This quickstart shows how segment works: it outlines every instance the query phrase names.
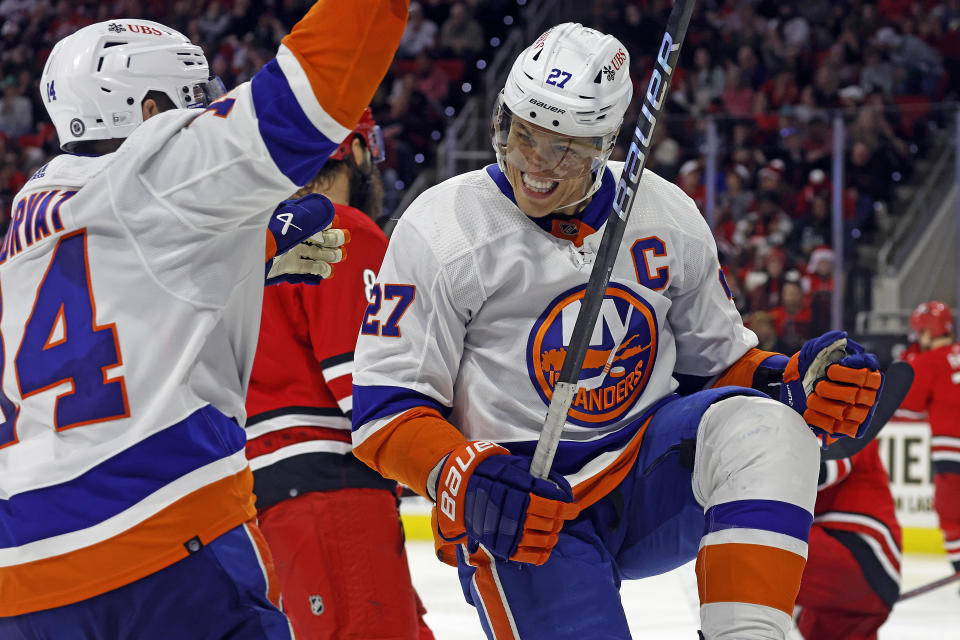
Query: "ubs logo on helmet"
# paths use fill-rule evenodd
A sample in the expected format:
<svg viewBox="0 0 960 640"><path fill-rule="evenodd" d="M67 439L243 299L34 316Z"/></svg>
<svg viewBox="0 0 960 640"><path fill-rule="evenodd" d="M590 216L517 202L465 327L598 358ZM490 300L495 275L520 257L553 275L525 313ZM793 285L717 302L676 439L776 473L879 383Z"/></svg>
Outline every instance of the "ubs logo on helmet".
<svg viewBox="0 0 960 640"><path fill-rule="evenodd" d="M656 312L644 299L625 286L613 283L608 286L580 375L580 386L567 418L570 422L584 426L599 427L619 419L628 411L645 388L655 361L658 345ZM586 286L581 285L562 294L549 304L533 326L527 343L527 365L531 381L544 403L549 404L570 340Z"/></svg>

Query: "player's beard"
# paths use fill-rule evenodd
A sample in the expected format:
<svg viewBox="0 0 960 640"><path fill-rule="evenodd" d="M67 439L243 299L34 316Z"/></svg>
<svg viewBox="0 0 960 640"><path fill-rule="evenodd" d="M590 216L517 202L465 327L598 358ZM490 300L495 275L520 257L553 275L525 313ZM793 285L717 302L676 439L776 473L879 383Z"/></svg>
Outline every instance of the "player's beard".
<svg viewBox="0 0 960 640"><path fill-rule="evenodd" d="M349 205L364 212L376 222L382 217L384 190L382 179L378 168L372 162L366 167L360 167L351 161L347 161L351 173L349 182L350 186Z"/></svg>

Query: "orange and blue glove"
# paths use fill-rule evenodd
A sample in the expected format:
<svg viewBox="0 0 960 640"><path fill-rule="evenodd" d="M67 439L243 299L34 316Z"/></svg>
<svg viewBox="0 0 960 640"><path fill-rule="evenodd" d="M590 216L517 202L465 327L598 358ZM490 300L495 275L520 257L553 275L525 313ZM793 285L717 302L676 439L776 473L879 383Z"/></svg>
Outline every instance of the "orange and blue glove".
<svg viewBox="0 0 960 640"><path fill-rule="evenodd" d="M331 265L344 259L346 253L343 245L349 241L349 231L335 228L337 222L334 207L328 198L320 194L308 194L298 199L282 201L274 211L268 223L266 257L266 284L315 282L330 277L332 273Z"/></svg>
<svg viewBox="0 0 960 640"><path fill-rule="evenodd" d="M883 383L883 376L876 356L866 352L862 346L847 337L846 331L831 331L804 344L800 351L790 358L784 371L780 394L781 401L795 409L826 445L841 437L861 437L870 424Z"/></svg>
<svg viewBox="0 0 960 640"><path fill-rule="evenodd" d="M489 442L470 440L449 454L443 463L437 480L435 525L440 538L448 543L479 542L496 558L539 565L546 562L557 540L564 523L579 514L580 507L573 503L572 489L562 475L551 472L549 480L538 479L529 473L529 460L509 454L508 449Z"/></svg>

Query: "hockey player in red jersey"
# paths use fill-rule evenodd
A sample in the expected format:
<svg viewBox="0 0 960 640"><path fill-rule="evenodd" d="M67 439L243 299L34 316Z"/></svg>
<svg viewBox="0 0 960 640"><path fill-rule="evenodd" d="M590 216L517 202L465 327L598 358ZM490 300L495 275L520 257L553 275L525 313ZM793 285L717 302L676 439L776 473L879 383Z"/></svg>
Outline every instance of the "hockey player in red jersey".
<svg viewBox="0 0 960 640"><path fill-rule="evenodd" d="M915 377L910 390L900 408L910 411L927 413L931 431L931 458L934 474L934 506L944 538L945 549L955 571L960 571L960 343L956 343L953 314L947 305L938 301L929 301L918 306L910 317L910 327L916 335L920 352L907 355L906 360L914 367Z"/></svg>
<svg viewBox="0 0 960 640"><path fill-rule="evenodd" d="M248 81L221 96L201 48L163 24L132 18L110 20L83 27L54 45L40 80L40 93L65 152L37 171L15 199L0 257L0 638L23 640L133 639L138 640L292 640L292 628L280 609L271 557L256 525L252 473L245 454L244 401L255 353L267 257L333 220L333 205L321 196L275 208L312 177L356 125L389 66L405 26L407 9L404 0L319 0L283 39L274 57ZM298 271L308 262L298 257L292 263L280 258L270 265Z"/></svg>
<svg viewBox="0 0 960 640"><path fill-rule="evenodd" d="M807 560L797 600L800 609L796 624L806 640L877 640L877 631L887 618L899 595L901 567L902 537L886 472L880 459L878 442L874 441L850 458L822 461Z"/></svg>
<svg viewBox="0 0 960 640"><path fill-rule="evenodd" d="M423 610L410 579L398 510L397 486L354 458L350 443L353 355L356 338L388 240L372 219L379 216L383 194L375 164L383 159L384 148L380 131L367 108L357 128L333 154L312 182L296 194L323 193L334 203L340 227L350 232L349 259L335 266L334 277L320 285L310 281L272 285L265 288L259 341L247 399L247 452L253 471L260 526L273 554L284 607L299 637L315 640L342 638L375 638L385 640L432 640L432 634L422 619Z"/></svg>

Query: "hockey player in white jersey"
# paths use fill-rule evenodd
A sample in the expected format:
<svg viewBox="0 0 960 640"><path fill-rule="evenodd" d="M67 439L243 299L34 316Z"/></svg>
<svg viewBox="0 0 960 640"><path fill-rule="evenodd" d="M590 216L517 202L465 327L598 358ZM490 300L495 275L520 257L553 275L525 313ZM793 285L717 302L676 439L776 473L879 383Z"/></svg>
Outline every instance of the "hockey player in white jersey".
<svg viewBox="0 0 960 640"><path fill-rule="evenodd" d="M332 205L320 196L270 212L310 179L355 126L392 60L407 18L404 0L317 1L285 39L275 57L249 81L217 99L202 50L164 25L137 19L117 19L85 27L56 44L46 64L39 89L66 151L37 172L15 198L12 221L0 252L0 411L0 637L32 640L129 639L291 639L289 623L278 607L270 557L256 527L252 477L244 452L244 399L257 341L266 258L333 220ZM282 270L307 269L312 248L303 251Z"/></svg>
<svg viewBox="0 0 960 640"><path fill-rule="evenodd" d="M818 434L858 436L869 421L882 377L875 358L838 331L811 341L792 357L757 350L757 337L743 326L723 279L711 233L694 204L678 187L649 172L643 176L555 460L550 483L527 472L612 202L621 164L607 161L631 97L630 55L616 38L570 23L549 29L518 57L494 108L492 132L497 164L449 180L423 193L403 215L392 236L354 355L354 453L377 470L436 501L435 526L442 556L454 543L462 586L489 638L622 640L630 636L618 593L619 581L659 574L696 557L703 631L708 640L752 640L785 638L804 566L819 469Z"/></svg>

